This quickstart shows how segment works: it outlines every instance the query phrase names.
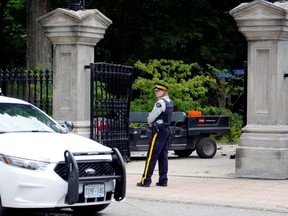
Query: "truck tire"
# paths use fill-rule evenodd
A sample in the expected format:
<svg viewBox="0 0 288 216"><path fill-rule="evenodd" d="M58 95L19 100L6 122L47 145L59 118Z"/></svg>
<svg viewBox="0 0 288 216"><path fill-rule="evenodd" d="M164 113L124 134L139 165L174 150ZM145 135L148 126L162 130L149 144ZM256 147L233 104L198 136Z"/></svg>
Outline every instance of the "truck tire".
<svg viewBox="0 0 288 216"><path fill-rule="evenodd" d="M217 149L217 146L214 140L213 140L208 137L203 137L205 138L200 139L197 144L196 147L196 151L199 157L202 158L213 158L216 153Z"/></svg>
<svg viewBox="0 0 288 216"><path fill-rule="evenodd" d="M193 149L188 149L184 150L174 150L175 155L177 155L179 157L187 157L195 150Z"/></svg>

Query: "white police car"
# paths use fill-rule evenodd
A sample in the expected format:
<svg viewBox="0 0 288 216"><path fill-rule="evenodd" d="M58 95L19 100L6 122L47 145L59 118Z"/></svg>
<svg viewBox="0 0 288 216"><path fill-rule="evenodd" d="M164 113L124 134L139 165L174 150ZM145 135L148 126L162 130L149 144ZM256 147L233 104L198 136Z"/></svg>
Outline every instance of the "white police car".
<svg viewBox="0 0 288 216"><path fill-rule="evenodd" d="M126 175L124 162L118 150L114 148L111 149L87 138L71 133L43 112L34 106L24 101L3 96L0 96L0 216L2 216L14 208L27 208L31 209L48 208L70 208L82 215L93 214L106 208L113 200L120 201L124 199L126 190Z"/></svg>

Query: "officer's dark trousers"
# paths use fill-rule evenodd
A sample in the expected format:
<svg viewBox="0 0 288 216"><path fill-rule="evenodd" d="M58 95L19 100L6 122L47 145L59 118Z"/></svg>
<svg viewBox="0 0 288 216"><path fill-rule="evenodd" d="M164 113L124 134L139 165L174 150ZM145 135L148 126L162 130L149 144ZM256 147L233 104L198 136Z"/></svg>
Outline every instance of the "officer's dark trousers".
<svg viewBox="0 0 288 216"><path fill-rule="evenodd" d="M147 157L144 172L142 178L141 183L146 185L150 185L152 181L151 178L153 174L157 160L158 160L159 179L158 182L161 183L167 183L168 179L167 177L168 169L168 151L171 132L169 127L162 129L157 133L153 133L152 136L147 154Z"/></svg>

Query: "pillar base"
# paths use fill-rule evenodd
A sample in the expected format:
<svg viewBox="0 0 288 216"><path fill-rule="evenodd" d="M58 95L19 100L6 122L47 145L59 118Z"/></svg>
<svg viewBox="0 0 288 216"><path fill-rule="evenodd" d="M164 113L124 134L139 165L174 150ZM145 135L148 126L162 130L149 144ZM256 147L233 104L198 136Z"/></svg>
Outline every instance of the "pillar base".
<svg viewBox="0 0 288 216"><path fill-rule="evenodd" d="M73 133L78 134L76 135L80 135L87 138L90 138L90 121L77 121L72 123L74 123L74 128Z"/></svg>
<svg viewBox="0 0 288 216"><path fill-rule="evenodd" d="M235 173L235 177L255 178L268 179L287 179L288 177L288 126L284 126L250 125L243 128L243 133L240 138L239 146L236 150Z"/></svg>

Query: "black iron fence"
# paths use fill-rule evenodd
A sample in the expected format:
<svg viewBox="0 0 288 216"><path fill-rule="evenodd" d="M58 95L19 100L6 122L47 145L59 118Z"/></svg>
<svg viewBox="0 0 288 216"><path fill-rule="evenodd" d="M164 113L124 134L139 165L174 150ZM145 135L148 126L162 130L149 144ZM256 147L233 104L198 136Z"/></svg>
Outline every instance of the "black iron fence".
<svg viewBox="0 0 288 216"><path fill-rule="evenodd" d="M111 147L117 147L126 161L130 159L130 152L128 136L129 134L129 117L130 103L132 88L132 75L135 68L122 65L118 65L105 63L95 63L88 66L91 70L91 130L90 132L91 138L96 140L106 146Z"/></svg>
<svg viewBox="0 0 288 216"><path fill-rule="evenodd" d="M6 69L4 70L0 69L0 88L2 89L2 93L6 96L17 98L27 101L33 104L46 112L47 114L52 115L52 70L36 70L14 69Z"/></svg>

